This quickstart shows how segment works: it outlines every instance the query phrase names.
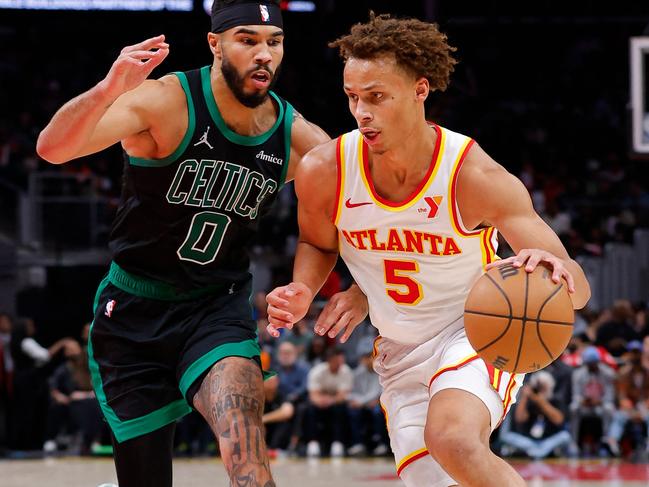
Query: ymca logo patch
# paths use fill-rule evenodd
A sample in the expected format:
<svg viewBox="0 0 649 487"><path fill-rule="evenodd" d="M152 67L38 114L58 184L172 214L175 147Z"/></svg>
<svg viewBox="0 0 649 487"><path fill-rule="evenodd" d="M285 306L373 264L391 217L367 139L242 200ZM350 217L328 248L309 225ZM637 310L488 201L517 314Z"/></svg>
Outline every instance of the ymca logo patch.
<svg viewBox="0 0 649 487"><path fill-rule="evenodd" d="M114 300L109 300L106 305L105 311L104 313L107 317L111 317L116 305L116 301Z"/></svg>
<svg viewBox="0 0 649 487"><path fill-rule="evenodd" d="M267 6L265 5L259 5L260 12L262 21L265 22L269 22L270 18L269 12Z"/></svg>
<svg viewBox="0 0 649 487"><path fill-rule="evenodd" d="M443 196L435 196L431 197L425 197L424 199L429 207L427 208L418 208L418 213L428 213L427 216L428 219L432 219L437 217L437 213L440 205L443 199Z"/></svg>

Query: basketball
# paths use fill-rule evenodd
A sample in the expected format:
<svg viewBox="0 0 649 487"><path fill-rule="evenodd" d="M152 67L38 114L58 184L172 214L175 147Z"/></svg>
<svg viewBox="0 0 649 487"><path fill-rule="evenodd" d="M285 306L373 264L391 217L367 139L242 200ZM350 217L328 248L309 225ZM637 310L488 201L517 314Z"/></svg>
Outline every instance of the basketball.
<svg viewBox="0 0 649 487"><path fill-rule="evenodd" d="M509 264L491 269L479 278L472 288L465 304L465 324L466 334L471 345L485 362L501 370L513 373L525 373L542 369L561 355L573 334L574 311L565 280L558 284L552 281L552 271L540 264L532 273L525 271L524 266L517 268Z"/></svg>

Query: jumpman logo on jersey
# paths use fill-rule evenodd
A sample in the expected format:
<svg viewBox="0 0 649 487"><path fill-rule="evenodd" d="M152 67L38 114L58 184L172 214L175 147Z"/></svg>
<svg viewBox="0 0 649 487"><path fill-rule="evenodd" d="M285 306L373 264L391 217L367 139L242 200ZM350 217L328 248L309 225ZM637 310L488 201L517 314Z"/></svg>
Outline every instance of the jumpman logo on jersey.
<svg viewBox="0 0 649 487"><path fill-rule="evenodd" d="M213 149L213 147L209 142L207 139L210 128L208 125L206 130L201 137L198 142L194 144L194 147L197 146L201 144L205 144L211 149Z"/></svg>

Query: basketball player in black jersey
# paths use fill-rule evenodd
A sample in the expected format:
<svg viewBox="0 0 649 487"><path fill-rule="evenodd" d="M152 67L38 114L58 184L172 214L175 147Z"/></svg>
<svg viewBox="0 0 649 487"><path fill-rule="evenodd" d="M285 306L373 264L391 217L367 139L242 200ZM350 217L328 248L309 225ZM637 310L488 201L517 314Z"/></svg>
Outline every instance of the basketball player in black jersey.
<svg viewBox="0 0 649 487"><path fill-rule="evenodd" d="M293 177L296 165L307 151L330 139L320 128L301 117L290 104L270 91L283 56L282 17L277 1L256 2L215 0L212 12L212 31L207 37L213 56L213 65L187 72L169 74L157 80L145 80L170 52L163 35L123 49L103 81L61 107L39 137L37 151L45 159L56 164L99 151L120 141L125 155L123 197L109 238L113 262L95 297L95 316L89 339L89 361L96 394L114 437L115 461L120 487L164 487L172 484L171 461L174 422L195 407L214 430L232 486L273 486L262 428L263 390L256 330L249 301L251 286L246 249L282 185ZM349 310L359 322L367 312L366 300L356 287L338 300L336 315Z"/></svg>

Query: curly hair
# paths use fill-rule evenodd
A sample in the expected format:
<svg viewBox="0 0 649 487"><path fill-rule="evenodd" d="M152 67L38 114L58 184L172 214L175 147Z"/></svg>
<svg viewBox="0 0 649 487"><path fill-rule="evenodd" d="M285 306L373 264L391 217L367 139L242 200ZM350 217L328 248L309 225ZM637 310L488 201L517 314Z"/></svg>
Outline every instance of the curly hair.
<svg viewBox="0 0 649 487"><path fill-rule="evenodd" d="M342 58L346 61L350 58L373 59L392 53L398 65L417 77L425 77L429 82L431 91L439 90L443 92L447 88L451 74L457 61L451 54L457 50L447 43L447 36L439 31L437 24L429 23L410 18L401 19L393 18L388 14L376 15L371 11L369 22L355 24L349 33L328 44L330 48L338 48Z"/></svg>

